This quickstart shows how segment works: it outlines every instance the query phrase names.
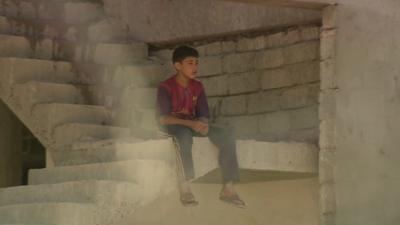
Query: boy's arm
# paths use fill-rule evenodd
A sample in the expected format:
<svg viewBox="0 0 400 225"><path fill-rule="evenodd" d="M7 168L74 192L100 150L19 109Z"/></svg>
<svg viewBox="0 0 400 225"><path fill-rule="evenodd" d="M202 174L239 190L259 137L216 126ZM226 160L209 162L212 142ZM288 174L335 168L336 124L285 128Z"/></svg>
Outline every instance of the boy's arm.
<svg viewBox="0 0 400 225"><path fill-rule="evenodd" d="M209 117L210 119L210 114L207 99L207 97L203 85L201 88L201 91L198 97L196 107L196 113L197 119L206 123L208 123Z"/></svg>
<svg viewBox="0 0 400 225"><path fill-rule="evenodd" d="M209 126L208 125L210 116L208 104L207 99L203 85L201 85L201 91L198 97L196 107L196 120L201 122L204 125L196 132L198 132L206 136L209 130Z"/></svg>
<svg viewBox="0 0 400 225"><path fill-rule="evenodd" d="M160 116L159 121L161 125L182 125L190 128L198 132L204 129L205 126L208 126L208 124L203 122L199 120L189 120L181 119L171 115L163 115L165 116Z"/></svg>
<svg viewBox="0 0 400 225"><path fill-rule="evenodd" d="M174 116L170 114L171 106L171 99L167 90L163 87L159 87L158 89L157 98L157 102L159 115L158 119L160 124L163 125L182 125L190 128L198 132L202 130L205 124L198 121L181 119Z"/></svg>

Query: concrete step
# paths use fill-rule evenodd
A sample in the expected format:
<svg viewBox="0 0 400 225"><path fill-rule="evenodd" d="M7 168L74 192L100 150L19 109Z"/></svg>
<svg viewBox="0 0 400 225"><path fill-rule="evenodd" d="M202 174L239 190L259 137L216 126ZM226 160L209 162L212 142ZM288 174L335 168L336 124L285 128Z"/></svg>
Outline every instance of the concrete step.
<svg viewBox="0 0 400 225"><path fill-rule="evenodd" d="M61 125L69 123L80 123L102 125L109 124L110 121L109 114L106 108L102 106L82 105L75 104L55 103L44 103L35 105L32 111L32 115L37 125L44 132L52 133L53 129Z"/></svg>
<svg viewBox="0 0 400 225"><path fill-rule="evenodd" d="M134 110L134 118L133 122L135 123L135 128L148 130L151 131L155 131L159 129L159 126L156 120L156 115L157 113L155 109L144 109L138 108Z"/></svg>
<svg viewBox="0 0 400 225"><path fill-rule="evenodd" d="M165 68L159 63L150 61L146 62L137 63L130 65L117 65L111 72L105 74L105 79L111 84L118 87L127 85L128 83L132 87L157 87L159 83L166 78Z"/></svg>
<svg viewBox="0 0 400 225"><path fill-rule="evenodd" d="M75 149L76 150L69 149L58 151L53 151L52 154L56 166L82 165L84 164L108 162L115 161L120 161L136 159L153 159L162 160L173 163L175 159L175 154L172 139L165 139L158 139L142 141L133 140L121 141L115 141L102 146L95 144L91 146L87 145L85 148Z"/></svg>
<svg viewBox="0 0 400 225"><path fill-rule="evenodd" d="M262 181L274 179L299 178L314 176L318 173L318 148L313 145L303 143L291 142L265 142L250 140L236 140L236 147L238 161L241 172L244 175L242 180L247 182ZM133 158L141 158L145 159L149 158L160 159L172 162L175 158L175 149L170 139L163 139L159 140L137 141L122 140L112 142L101 146L97 145L91 146L87 144L81 147L69 149L55 152L56 163L60 163L60 165L69 165L113 161L127 160ZM218 162L218 149L210 142L208 138L198 137L193 138L193 147L192 151L194 164L195 177L199 179L210 179L215 181L214 171L219 167Z"/></svg>
<svg viewBox="0 0 400 225"><path fill-rule="evenodd" d="M95 85L105 83L118 87L129 84L133 87L147 87L151 86L155 87L159 82L165 78L165 73L161 64L150 61L144 61L140 63L136 63L131 65L106 65L91 63L72 63L65 61L57 61L21 58L11 58L0 58L1 83L7 83L3 86L11 86L32 81L38 81L56 83L82 83L91 85ZM85 79L79 78L75 70L85 74Z"/></svg>
<svg viewBox="0 0 400 225"><path fill-rule="evenodd" d="M0 223L0 225L43 225L45 224L29 224L25 223L25 224L20 223L12 224L8 224ZM50 225L48 224L47 224L46 225Z"/></svg>
<svg viewBox="0 0 400 225"><path fill-rule="evenodd" d="M124 64L130 64L134 63L138 61L146 60L148 56L148 48L147 44L143 43L118 44L110 43L104 43L77 45L74 49L73 44L69 43L65 43L65 48L61 48L63 52L69 50L71 45L74 50L74 54L72 57L65 54L66 59L70 58L74 61L83 62L92 62L100 64L107 64L111 65Z"/></svg>
<svg viewBox="0 0 400 225"><path fill-rule="evenodd" d="M4 0L0 7L0 15L17 18L30 19L40 19L55 20L62 21L69 24L87 24L95 21L103 17L104 17L104 13L102 4L95 3L88 1L50 1L28 0L15 1L11 0Z"/></svg>
<svg viewBox="0 0 400 225"><path fill-rule="evenodd" d="M128 40L132 39L131 38L129 32L129 26L120 19L115 19L111 17L106 18L101 20L88 26L86 37L91 42L121 43L126 42L124 43L133 42Z"/></svg>
<svg viewBox="0 0 400 225"><path fill-rule="evenodd" d="M13 95L18 99L17 102L24 103L19 105L25 109L30 111L34 104L48 103L59 103L80 104L84 104L87 102L84 96L84 91L77 86L69 84L55 83L45 82L32 81L22 84L18 84L14 86Z"/></svg>
<svg viewBox="0 0 400 225"><path fill-rule="evenodd" d="M100 140L105 139L124 137L128 137L130 133L130 130L126 128L107 126L103 126L90 124L74 123L70 123L68 124L62 125L56 128L54 132L53 137L54 143L56 147L62 147L67 146L73 143L79 142Z"/></svg>
<svg viewBox="0 0 400 225"><path fill-rule="evenodd" d="M0 35L0 57L12 57L25 58L48 59L52 59L55 48L53 41L49 39L46 39L38 41L34 40L30 40L24 36L4 35Z"/></svg>
<svg viewBox="0 0 400 225"><path fill-rule="evenodd" d="M143 193L143 188L133 183L129 182L98 180L89 180L87 181L68 182L56 184L52 184L32 185L6 188L0 189L0 206L36 203L59 203L63 202L76 203L93 203L97 205L111 205L115 206L120 205L139 205L141 201L141 193Z"/></svg>
<svg viewBox="0 0 400 225"><path fill-rule="evenodd" d="M38 39L50 38L52 39L70 41L75 42L84 40L89 42L120 43L126 43L130 40L126 24L119 20L111 18L106 18L92 24L84 25L80 25L68 24L62 21L58 21L45 19L29 19L19 18L0 16L0 34L9 35L15 35L28 37L32 37Z"/></svg>
<svg viewBox="0 0 400 225"><path fill-rule="evenodd" d="M55 61L33 59L13 58L0 58L0 95L5 96L10 96L12 93L12 89L14 85L24 83L31 81L42 81L58 83L73 83L78 81L77 76L74 72L72 64L67 62Z"/></svg>
<svg viewBox="0 0 400 225"><path fill-rule="evenodd" d="M93 204L81 203L34 203L30 204L21 204L5 206L0 207L0 216L2 223L20 224L46 224L69 225L85 225L106 224L101 221L105 219L103 215L104 211L101 210Z"/></svg>
<svg viewBox="0 0 400 225"><path fill-rule="evenodd" d="M122 102L126 102L131 104L133 108L142 109L154 109L156 105L157 92L157 88L138 88L132 87L134 88L127 88L123 94L122 97Z"/></svg>
<svg viewBox="0 0 400 225"><path fill-rule="evenodd" d="M116 44L112 43L80 44L74 42L62 41L56 41L49 38L38 40L28 38L23 36L7 35L0 35L0 57L34 58L39 59L46 59L69 60L83 62L92 62L102 64L128 64L147 59L148 53L148 46L144 43Z"/></svg>
<svg viewBox="0 0 400 225"><path fill-rule="evenodd" d="M0 34L7 35L15 35L20 36L33 37L41 39L44 38L59 38L64 36L66 31L67 31L71 25L66 24L60 21L49 20L39 19L28 19L0 16Z"/></svg>
<svg viewBox="0 0 400 225"><path fill-rule="evenodd" d="M93 180L106 180L131 182L135 183L143 187L145 191L142 195L146 199L150 199L167 193L176 188L176 172L173 165L163 160L149 160L151 159L137 160L131 160L115 162L101 163L73 166L58 167L30 170L29 173L29 184L52 184L72 181Z"/></svg>

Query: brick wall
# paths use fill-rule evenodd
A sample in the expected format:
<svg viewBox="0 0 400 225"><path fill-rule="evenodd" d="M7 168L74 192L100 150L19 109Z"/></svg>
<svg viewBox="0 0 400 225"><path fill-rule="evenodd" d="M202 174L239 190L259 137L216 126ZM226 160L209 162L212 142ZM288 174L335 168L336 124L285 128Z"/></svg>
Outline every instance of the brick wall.
<svg viewBox="0 0 400 225"><path fill-rule="evenodd" d="M292 140L316 142L318 138L318 96L320 88L319 67L319 26L293 28L277 33L267 34L249 38L243 37L228 41L221 41L200 45L193 44L201 55L199 62L200 68L198 79L202 81L205 86L214 123L228 123L235 128L236 135L240 138L251 138L274 141L281 140ZM170 63L172 50L167 49L153 52L153 55L165 60L168 71L173 75L174 71Z"/></svg>

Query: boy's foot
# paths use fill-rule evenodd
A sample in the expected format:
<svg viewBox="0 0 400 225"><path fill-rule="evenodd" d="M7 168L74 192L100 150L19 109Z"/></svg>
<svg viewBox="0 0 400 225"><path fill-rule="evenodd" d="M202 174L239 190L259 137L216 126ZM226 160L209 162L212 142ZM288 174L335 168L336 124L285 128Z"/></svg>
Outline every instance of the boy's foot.
<svg viewBox="0 0 400 225"><path fill-rule="evenodd" d="M221 194L220 195L219 199L224 202L230 204L231 204L237 207L241 208L245 208L245 202L242 200L240 198L238 194L234 193L234 194L227 195Z"/></svg>
<svg viewBox="0 0 400 225"><path fill-rule="evenodd" d="M180 198L181 203L185 206L187 207L190 206L197 206L199 204L197 200L196 202L194 195L190 192L183 192L185 193L181 193Z"/></svg>

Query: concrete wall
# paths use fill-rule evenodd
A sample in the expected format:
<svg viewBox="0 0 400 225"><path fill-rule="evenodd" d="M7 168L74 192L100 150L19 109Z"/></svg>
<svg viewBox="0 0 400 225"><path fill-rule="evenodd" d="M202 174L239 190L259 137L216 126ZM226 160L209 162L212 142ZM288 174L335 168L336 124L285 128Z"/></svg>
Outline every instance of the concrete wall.
<svg viewBox="0 0 400 225"><path fill-rule="evenodd" d="M336 60L336 75L332 87L336 90L334 94L336 107L335 124L335 132L331 133L332 137L335 141L332 146L334 150L330 157L335 160L335 184L322 190L336 190L336 223L342 225L374 225L378 224L395 225L400 223L400 182L399 177L400 141L399 137L400 123L400 67L398 62L400 57L400 32L398 11L400 7L400 2L391 0L341 0L337 10L337 41L334 56ZM335 211L330 194L328 200L325 209Z"/></svg>
<svg viewBox="0 0 400 225"><path fill-rule="evenodd" d="M23 126L14 115L6 106L0 99L0 116L1 120L0 125L0 187L14 186L21 184L22 180L22 132Z"/></svg>
<svg viewBox="0 0 400 225"><path fill-rule="evenodd" d="M320 13L317 11L300 9L277 7L270 7L254 4L245 4L234 2L227 2L211 0L148 0L144 1L134 0L104 0L106 12L110 15L119 18L128 24L131 36L136 40L147 42L160 42L204 36L261 28L267 28L306 23L320 19Z"/></svg>
<svg viewBox="0 0 400 225"><path fill-rule="evenodd" d="M195 46L199 51L201 56L199 60L199 78L204 84L214 122L221 123L228 123L234 127L238 138L252 138L271 141L284 140L291 140L317 142L319 121L318 116L319 72L319 27L311 26L307 27L297 27L271 34L267 34L249 38L239 37L230 41L221 41ZM171 65L172 50L168 49L152 53L158 57L164 59L171 75L175 73Z"/></svg>

